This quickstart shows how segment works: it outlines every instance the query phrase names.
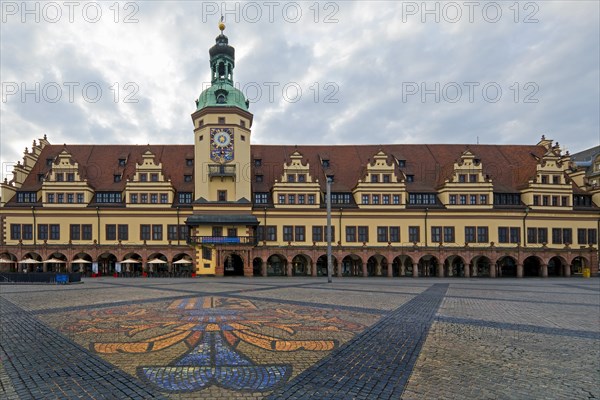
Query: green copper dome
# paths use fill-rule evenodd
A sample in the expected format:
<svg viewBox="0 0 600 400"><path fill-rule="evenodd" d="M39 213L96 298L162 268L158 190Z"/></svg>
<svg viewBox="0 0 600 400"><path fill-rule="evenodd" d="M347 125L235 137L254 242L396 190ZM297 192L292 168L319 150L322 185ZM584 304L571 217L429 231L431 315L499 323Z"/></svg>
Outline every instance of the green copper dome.
<svg viewBox="0 0 600 400"><path fill-rule="evenodd" d="M202 92L196 102L197 110L200 110L206 107L237 107L243 110L248 110L248 103L240 90L232 86L229 82L225 81L225 82L214 83L208 88Z"/></svg>
<svg viewBox="0 0 600 400"><path fill-rule="evenodd" d="M219 26L221 33L215 40L216 44L209 50L211 73L211 86L202 92L196 101L197 111L207 107L237 107L243 110L248 110L249 103L245 98L242 92L233 86L233 71L235 64L235 49L228 44L228 38L223 33L225 26L222 20Z"/></svg>

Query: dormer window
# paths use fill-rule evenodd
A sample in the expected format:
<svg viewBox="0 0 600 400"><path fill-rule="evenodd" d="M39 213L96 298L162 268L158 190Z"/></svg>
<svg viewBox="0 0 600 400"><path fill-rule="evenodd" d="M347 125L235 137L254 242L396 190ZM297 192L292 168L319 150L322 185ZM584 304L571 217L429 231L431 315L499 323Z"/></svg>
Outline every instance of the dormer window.
<svg viewBox="0 0 600 400"><path fill-rule="evenodd" d="M302 183L306 181L306 175L304 174L298 174L297 177L297 181Z"/></svg>
<svg viewBox="0 0 600 400"><path fill-rule="evenodd" d="M328 175L326 176L327 180L328 181L333 183L334 181L334 175Z"/></svg>
<svg viewBox="0 0 600 400"><path fill-rule="evenodd" d="M184 181L187 182L191 182L192 180L192 175L184 175Z"/></svg>
<svg viewBox="0 0 600 400"><path fill-rule="evenodd" d="M190 167L194 165L194 160L190 158L187 158L186 161L186 166Z"/></svg>
<svg viewBox="0 0 600 400"><path fill-rule="evenodd" d="M383 177L383 182L386 183L390 183L391 181L391 175L389 174L384 174Z"/></svg>
<svg viewBox="0 0 600 400"><path fill-rule="evenodd" d="M477 175L475 174L470 174L469 177L469 182L472 183L476 183L477 181Z"/></svg>
<svg viewBox="0 0 600 400"><path fill-rule="evenodd" d="M459 174L458 179L459 182L461 183L465 183L466 181L466 175L464 174Z"/></svg>
<svg viewBox="0 0 600 400"><path fill-rule="evenodd" d="M116 183L121 182L121 175L114 175L113 177L113 181Z"/></svg>
<svg viewBox="0 0 600 400"><path fill-rule="evenodd" d="M254 165L255 167L259 167L262 166L262 159L254 159Z"/></svg>
<svg viewBox="0 0 600 400"><path fill-rule="evenodd" d="M56 182L63 182L64 180L64 174L62 173L57 173L56 172L55 177Z"/></svg>
<svg viewBox="0 0 600 400"><path fill-rule="evenodd" d="M75 178L73 177L75 177L74 173L67 173L67 181L70 182L74 182Z"/></svg>
<svg viewBox="0 0 600 400"><path fill-rule="evenodd" d="M43 182L44 180L44 174L39 174L37 175L38 181L39 182Z"/></svg>
<svg viewBox="0 0 600 400"><path fill-rule="evenodd" d="M378 181L378 175L376 174L372 174L371 177L371 183L377 183Z"/></svg>
<svg viewBox="0 0 600 400"><path fill-rule="evenodd" d="M217 97L217 104L225 104L226 102L226 98L224 94L219 94Z"/></svg>
<svg viewBox="0 0 600 400"><path fill-rule="evenodd" d="M295 182L295 175L291 174L289 175L287 175L287 182L291 183Z"/></svg>
<svg viewBox="0 0 600 400"><path fill-rule="evenodd" d="M154 182L158 182L159 178L158 180L159 176L158 173L153 173L149 176L151 177L151 181Z"/></svg>
<svg viewBox="0 0 600 400"><path fill-rule="evenodd" d="M255 175L255 181L259 183L262 182L263 182L264 176L260 174L256 174L258 175Z"/></svg>
<svg viewBox="0 0 600 400"><path fill-rule="evenodd" d="M406 181L409 182L414 182L414 175L407 175L406 177Z"/></svg>
<svg viewBox="0 0 600 400"><path fill-rule="evenodd" d="M148 178L146 173L142 173L138 176L140 177L140 182L147 182Z"/></svg>
<svg viewBox="0 0 600 400"><path fill-rule="evenodd" d="M324 168L328 168L330 167L330 163L329 159L323 159L322 162L322 167Z"/></svg>
<svg viewBox="0 0 600 400"><path fill-rule="evenodd" d="M120 158L119 160L118 158L118 163L119 167L125 167L126 161L126 159L124 158Z"/></svg>
<svg viewBox="0 0 600 400"><path fill-rule="evenodd" d="M46 166L52 166L54 160L52 159L54 158L47 158L46 161Z"/></svg>
<svg viewBox="0 0 600 400"><path fill-rule="evenodd" d="M406 167L406 160L398 160L398 166L401 168Z"/></svg>

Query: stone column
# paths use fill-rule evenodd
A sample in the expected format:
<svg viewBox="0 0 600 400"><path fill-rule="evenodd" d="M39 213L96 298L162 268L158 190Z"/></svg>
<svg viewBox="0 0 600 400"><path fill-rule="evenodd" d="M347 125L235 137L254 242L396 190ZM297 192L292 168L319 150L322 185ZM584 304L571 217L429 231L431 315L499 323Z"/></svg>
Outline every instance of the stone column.
<svg viewBox="0 0 600 400"><path fill-rule="evenodd" d="M547 278L548 276L548 265L546 264L541 264L541 275L543 278Z"/></svg>
<svg viewBox="0 0 600 400"><path fill-rule="evenodd" d="M517 263L517 278L523 278L523 264L519 263L518 265Z"/></svg>
<svg viewBox="0 0 600 400"><path fill-rule="evenodd" d="M268 276L267 275L267 261L262 261L261 266L261 275L264 277Z"/></svg>
<svg viewBox="0 0 600 400"><path fill-rule="evenodd" d="M388 262L387 267L387 277L393 277L393 264L389 264Z"/></svg>
<svg viewBox="0 0 600 400"><path fill-rule="evenodd" d="M311 276L316 277L317 275L317 268L316 263L312 262L309 265L310 270L311 268Z"/></svg>
<svg viewBox="0 0 600 400"><path fill-rule="evenodd" d="M571 268L569 264L563 266L564 270L564 276L566 277L570 277L571 275Z"/></svg>
<svg viewBox="0 0 600 400"><path fill-rule="evenodd" d="M419 274L418 270L419 264L417 263L413 263L413 277L415 277L415 278L419 276Z"/></svg>
<svg viewBox="0 0 600 400"><path fill-rule="evenodd" d="M463 264L464 277L469 278L470 276L470 264Z"/></svg>
<svg viewBox="0 0 600 400"><path fill-rule="evenodd" d="M288 262L286 268L286 275L289 277L293 276L292 269L292 264Z"/></svg>
<svg viewBox="0 0 600 400"><path fill-rule="evenodd" d="M440 277L444 277L444 264L438 263L437 268L437 276Z"/></svg>
<svg viewBox="0 0 600 400"><path fill-rule="evenodd" d="M497 267L495 263L489 266L489 272L490 278L496 278L496 269Z"/></svg>
<svg viewBox="0 0 600 400"><path fill-rule="evenodd" d="M367 263L362 263L362 271L363 277L368 277L368 274Z"/></svg>

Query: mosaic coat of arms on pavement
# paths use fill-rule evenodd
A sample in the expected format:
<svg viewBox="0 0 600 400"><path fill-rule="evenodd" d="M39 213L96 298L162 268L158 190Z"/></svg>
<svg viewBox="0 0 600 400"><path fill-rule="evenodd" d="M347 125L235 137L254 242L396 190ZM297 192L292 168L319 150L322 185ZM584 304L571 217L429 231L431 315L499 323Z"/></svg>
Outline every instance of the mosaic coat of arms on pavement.
<svg viewBox="0 0 600 400"><path fill-rule="evenodd" d="M244 392L248 394L265 395L309 367L374 322L378 317L368 314L308 306L216 296L205 296L159 302L141 303L108 308L76 311L62 314L47 321L73 340L130 374L136 376L167 395L175 393L177 398L199 395L226 395L233 392Z"/></svg>

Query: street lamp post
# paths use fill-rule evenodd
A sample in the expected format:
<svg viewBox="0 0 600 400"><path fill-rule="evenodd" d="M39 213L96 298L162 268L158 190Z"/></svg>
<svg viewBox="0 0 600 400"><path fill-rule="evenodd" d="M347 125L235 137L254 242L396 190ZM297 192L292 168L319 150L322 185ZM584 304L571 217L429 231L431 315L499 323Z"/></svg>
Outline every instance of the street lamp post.
<svg viewBox="0 0 600 400"><path fill-rule="evenodd" d="M332 264L331 229L331 179L327 176L326 189L326 198L327 220L327 269L328 283L332 283Z"/></svg>

